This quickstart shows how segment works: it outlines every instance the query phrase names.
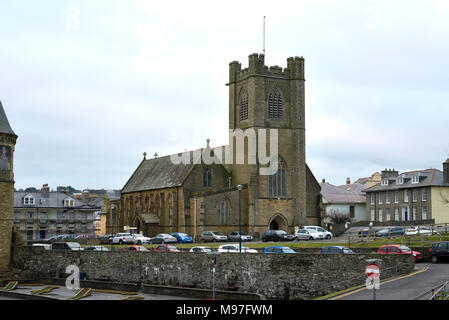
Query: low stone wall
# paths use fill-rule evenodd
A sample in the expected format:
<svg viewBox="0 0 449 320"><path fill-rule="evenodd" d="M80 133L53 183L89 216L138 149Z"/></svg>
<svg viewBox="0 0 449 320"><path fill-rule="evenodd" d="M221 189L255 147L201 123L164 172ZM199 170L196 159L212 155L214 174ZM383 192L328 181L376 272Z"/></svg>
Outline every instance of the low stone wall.
<svg viewBox="0 0 449 320"><path fill-rule="evenodd" d="M286 254L232 254L217 254L216 277L216 289L259 294L268 299L301 299L320 296L361 284L366 281L365 268L367 264L366 259L380 258L378 254L332 255L325 255L314 253ZM12 263L14 268L20 270L29 277L34 279L53 278L64 278L68 276L65 272L67 266L73 264L78 266L81 272L87 273L87 280L132 283L143 285L155 285L211 289L212 280L211 265L211 255L185 252L180 253L108 252L98 252L53 250L48 251L38 247L20 247L15 249ZM383 255L380 264L383 278L387 278L407 274L414 270L414 261L410 255Z"/></svg>
<svg viewBox="0 0 449 320"><path fill-rule="evenodd" d="M398 221L392 221L394 220L385 221L379 222L381 221L359 221L353 222L349 224L349 227L368 227L371 222L372 222L374 227L393 226L410 226L427 225L431 225L435 224L435 220L433 219L428 219L426 220L420 220Z"/></svg>

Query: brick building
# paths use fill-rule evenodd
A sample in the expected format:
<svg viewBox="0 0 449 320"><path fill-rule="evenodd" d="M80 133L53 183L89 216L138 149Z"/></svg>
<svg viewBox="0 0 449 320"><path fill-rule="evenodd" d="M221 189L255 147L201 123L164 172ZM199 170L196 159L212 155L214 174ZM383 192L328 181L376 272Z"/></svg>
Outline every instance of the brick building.
<svg viewBox="0 0 449 320"><path fill-rule="evenodd" d="M287 58L287 68L265 66L263 54L251 54L248 67L242 70L240 62L232 61L229 66L229 146L211 148L208 142L205 148L188 153L187 157L192 161L173 163L173 156L157 157L148 160L145 153L143 160L122 189L120 202L115 214L113 224L122 228L131 225L150 237L159 232L183 231L198 237L205 230L214 230L226 232L238 230L239 200L238 184L242 186L241 199L242 227L245 232L257 235L268 229L281 229L291 232L298 226L306 224L321 224L319 207L320 187L305 161L304 58ZM267 155L271 157L269 162L260 163L260 154ZM239 155L239 141L243 141L244 149ZM270 150L277 143L277 157ZM269 169L274 162L276 169L267 175ZM259 161L253 161L255 153ZM107 225L112 226L112 219Z"/></svg>

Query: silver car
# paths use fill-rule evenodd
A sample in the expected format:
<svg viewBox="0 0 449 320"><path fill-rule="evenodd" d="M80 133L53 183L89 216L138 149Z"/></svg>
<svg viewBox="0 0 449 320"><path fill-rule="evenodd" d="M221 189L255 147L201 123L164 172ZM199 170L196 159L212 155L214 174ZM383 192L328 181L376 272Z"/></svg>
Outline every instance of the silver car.
<svg viewBox="0 0 449 320"><path fill-rule="evenodd" d="M299 240L314 240L323 239L325 234L317 232L316 230L306 229L298 229L294 234L296 239Z"/></svg>
<svg viewBox="0 0 449 320"><path fill-rule="evenodd" d="M227 236L220 232L216 231L206 231L202 233L201 237L201 241L204 242L209 242L226 241L228 240Z"/></svg>

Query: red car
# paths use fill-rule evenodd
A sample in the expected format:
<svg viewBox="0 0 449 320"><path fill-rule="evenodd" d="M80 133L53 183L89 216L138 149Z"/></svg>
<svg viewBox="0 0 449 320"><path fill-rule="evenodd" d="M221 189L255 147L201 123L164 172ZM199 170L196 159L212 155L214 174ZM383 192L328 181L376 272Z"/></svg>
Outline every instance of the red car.
<svg viewBox="0 0 449 320"><path fill-rule="evenodd" d="M156 250L154 251L159 252L182 252L174 245L160 245L154 249Z"/></svg>
<svg viewBox="0 0 449 320"><path fill-rule="evenodd" d="M383 245L385 246L381 246L377 252L379 254L413 254L415 262L422 261L423 257L422 253L417 251L413 251L408 247L404 245Z"/></svg>
<svg viewBox="0 0 449 320"><path fill-rule="evenodd" d="M149 252L151 251L146 248L147 247L139 246L128 246L126 249L126 251L136 251L145 252Z"/></svg>

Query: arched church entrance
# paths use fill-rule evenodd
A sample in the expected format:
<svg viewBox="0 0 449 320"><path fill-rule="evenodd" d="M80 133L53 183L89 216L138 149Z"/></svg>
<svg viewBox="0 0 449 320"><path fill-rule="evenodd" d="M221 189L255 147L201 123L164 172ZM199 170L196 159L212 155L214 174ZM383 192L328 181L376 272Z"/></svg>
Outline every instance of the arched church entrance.
<svg viewBox="0 0 449 320"><path fill-rule="evenodd" d="M271 218L269 224L269 229L272 230L286 230L288 226L288 224L286 218L281 214L277 214Z"/></svg>

